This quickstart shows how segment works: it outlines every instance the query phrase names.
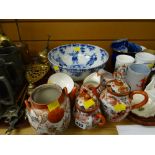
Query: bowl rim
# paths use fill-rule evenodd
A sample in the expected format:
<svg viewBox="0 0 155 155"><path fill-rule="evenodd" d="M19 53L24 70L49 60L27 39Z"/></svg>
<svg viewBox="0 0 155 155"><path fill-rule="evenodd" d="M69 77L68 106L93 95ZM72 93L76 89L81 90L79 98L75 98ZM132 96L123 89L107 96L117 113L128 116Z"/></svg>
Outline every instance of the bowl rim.
<svg viewBox="0 0 155 155"><path fill-rule="evenodd" d="M47 83L49 84L53 84L59 85L59 86L63 89L65 87L66 87L69 94L70 94L72 90L74 87L74 82L72 78L70 78L72 77L67 74L62 72L58 72L53 74L48 78ZM59 76L64 78L62 78L65 84L65 82L64 77L65 79L66 77L70 85L68 86L70 87L66 86L65 86L62 88L61 84L60 86L59 84L61 83L58 84L58 81L60 80L56 79L59 80L56 82L51 82L55 80L52 78L54 78L59 77Z"/></svg>
<svg viewBox="0 0 155 155"><path fill-rule="evenodd" d="M48 61L52 64L59 67L60 68L68 70L74 70L78 72L81 71L85 70L89 70L97 68L105 64L106 64L109 59L109 53L104 49L98 46L90 44L75 43L70 43L72 44L64 44L56 47L52 49L48 52ZM51 58L49 57L50 53L54 52L52 51L62 46L67 46L68 45L88 45L92 46L97 47L100 49L101 49L106 53L107 59L106 58L105 62L102 63L102 64L95 67L86 68L78 69L74 68L70 69L69 68L60 66L60 65L53 62L51 62ZM55 61L54 58L53 60Z"/></svg>

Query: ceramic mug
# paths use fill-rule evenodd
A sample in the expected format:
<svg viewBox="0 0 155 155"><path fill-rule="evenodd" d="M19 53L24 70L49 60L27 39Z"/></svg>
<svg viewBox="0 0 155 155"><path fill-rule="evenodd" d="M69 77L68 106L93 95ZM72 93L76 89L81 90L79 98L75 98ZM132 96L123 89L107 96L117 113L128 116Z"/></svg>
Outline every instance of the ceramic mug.
<svg viewBox="0 0 155 155"><path fill-rule="evenodd" d="M135 59L131 56L127 55L120 55L116 57L115 70L113 74L116 79L123 79L121 80L125 79L126 75L127 67L133 63L134 63Z"/></svg>
<svg viewBox="0 0 155 155"><path fill-rule="evenodd" d="M154 66L155 62L155 55L154 55L150 53L144 52L140 52L135 55L135 60L136 62L134 63L141 64L145 64L150 68L152 68Z"/></svg>
<svg viewBox="0 0 155 155"><path fill-rule="evenodd" d="M131 64L129 67L128 65L126 80L130 87L131 87L131 91L136 90L142 90L144 87L147 80L147 78L149 75L151 71L150 68L143 64Z"/></svg>

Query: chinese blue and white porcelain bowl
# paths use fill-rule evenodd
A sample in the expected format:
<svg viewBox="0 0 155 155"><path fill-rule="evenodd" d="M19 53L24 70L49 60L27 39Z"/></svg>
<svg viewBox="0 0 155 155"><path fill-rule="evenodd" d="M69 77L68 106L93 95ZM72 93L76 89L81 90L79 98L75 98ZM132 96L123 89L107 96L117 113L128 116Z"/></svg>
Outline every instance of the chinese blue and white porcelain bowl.
<svg viewBox="0 0 155 155"><path fill-rule="evenodd" d="M57 72L62 72L67 74L71 76L72 77L74 81L78 81L82 80L87 76L93 72L105 67L106 62L108 61L109 55L105 50L97 46L86 44L69 44L67 45L63 45L55 48L51 50L48 54L48 59L51 65L52 69L54 69L56 73Z"/></svg>

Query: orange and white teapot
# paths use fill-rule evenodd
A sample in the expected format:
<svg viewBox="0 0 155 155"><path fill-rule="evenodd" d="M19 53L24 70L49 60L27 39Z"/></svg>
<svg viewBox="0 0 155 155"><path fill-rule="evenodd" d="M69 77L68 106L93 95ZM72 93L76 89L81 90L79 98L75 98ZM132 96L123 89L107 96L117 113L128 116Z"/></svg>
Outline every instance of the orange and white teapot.
<svg viewBox="0 0 155 155"><path fill-rule="evenodd" d="M102 92L100 95L101 107L104 112L107 116L110 121L113 122L118 122L125 118L131 110L139 108L146 104L148 100L148 96L146 92L139 90L141 91L130 91L130 87L124 81L115 79L113 80L111 80L106 83L106 87ZM144 96L144 99L139 103L132 105L131 102L135 94L140 94Z"/></svg>
<svg viewBox="0 0 155 155"><path fill-rule="evenodd" d="M95 86L93 86L93 84L88 83L81 86L80 90L75 102L74 111L75 124L79 127L83 129L91 129L97 127L103 127L105 123L105 118L101 113L100 107L100 103L97 96L98 96L97 90Z"/></svg>

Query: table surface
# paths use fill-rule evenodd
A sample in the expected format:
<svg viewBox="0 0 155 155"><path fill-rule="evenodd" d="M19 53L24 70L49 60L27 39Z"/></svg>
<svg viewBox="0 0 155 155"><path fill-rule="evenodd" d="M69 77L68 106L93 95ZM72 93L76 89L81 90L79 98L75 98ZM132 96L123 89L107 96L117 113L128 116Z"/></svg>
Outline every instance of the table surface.
<svg viewBox="0 0 155 155"><path fill-rule="evenodd" d="M73 123L72 121L69 127L66 131L63 132L63 135L117 135L118 133L116 127L116 125L128 125L135 124L135 123L127 119L124 120L118 123L114 123L108 122L103 126L105 127L92 129L88 130L85 130L81 129L74 125L74 121ZM10 134L15 135L34 135L36 134L35 130L31 127L27 121L23 121L18 124L17 129L16 129ZM1 123L0 126L0 134L3 135L4 135L8 126L9 125Z"/></svg>

